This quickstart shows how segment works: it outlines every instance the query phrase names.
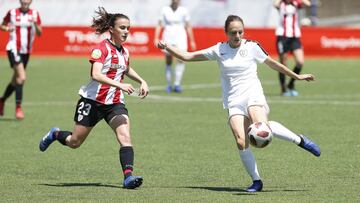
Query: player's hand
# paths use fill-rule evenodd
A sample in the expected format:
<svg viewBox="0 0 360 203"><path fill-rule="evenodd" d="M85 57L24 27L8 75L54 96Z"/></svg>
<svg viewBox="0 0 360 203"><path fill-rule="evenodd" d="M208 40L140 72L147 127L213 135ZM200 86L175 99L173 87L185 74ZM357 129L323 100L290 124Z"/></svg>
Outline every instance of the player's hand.
<svg viewBox="0 0 360 203"><path fill-rule="evenodd" d="M157 47L157 46L159 42L159 40L157 39L155 39L154 42L155 47Z"/></svg>
<svg viewBox="0 0 360 203"><path fill-rule="evenodd" d="M124 91L128 94L130 94L128 95L132 94L135 90L131 84L123 83L121 83L119 87L120 89Z"/></svg>
<svg viewBox="0 0 360 203"><path fill-rule="evenodd" d="M195 51L196 49L196 43L194 41L190 42L190 44L191 50Z"/></svg>
<svg viewBox="0 0 360 203"><path fill-rule="evenodd" d="M299 81L300 80L313 81L315 80L315 79L314 75L310 74L302 74L298 76Z"/></svg>
<svg viewBox="0 0 360 203"><path fill-rule="evenodd" d="M165 49L167 45L166 44L164 41L160 41L157 43L157 47L160 49Z"/></svg>
<svg viewBox="0 0 360 203"><path fill-rule="evenodd" d="M138 97L139 95L141 99L143 99L148 95L149 89L147 83L144 81L143 81L140 86Z"/></svg>

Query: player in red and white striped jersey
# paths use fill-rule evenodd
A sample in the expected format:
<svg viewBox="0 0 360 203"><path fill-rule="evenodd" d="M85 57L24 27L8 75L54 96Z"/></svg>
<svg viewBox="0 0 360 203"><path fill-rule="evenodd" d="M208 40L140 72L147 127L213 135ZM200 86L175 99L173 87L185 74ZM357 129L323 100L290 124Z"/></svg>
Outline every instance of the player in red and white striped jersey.
<svg viewBox="0 0 360 203"><path fill-rule="evenodd" d="M35 36L35 35L40 36L42 32L41 22L39 12L29 7L33 0L20 0L20 8L16 8L9 10L4 18L2 23L0 29L10 34L9 41L6 47L7 52L10 64L14 71L14 74L11 81L8 85L3 95L0 99L0 116L3 116L4 112L4 104L7 98L15 91L16 107L16 113L15 115L17 119L23 119L24 115L21 107L23 91L23 85L27 76L25 71L30 55Z"/></svg>
<svg viewBox="0 0 360 203"><path fill-rule="evenodd" d="M98 16L93 19L92 29L93 27L98 35L109 31L110 35L110 39L104 40L93 49L90 59L91 67L91 80L87 85L80 88L79 93L81 97L78 102L74 116L75 126L73 132L63 131L56 127L52 128L43 138L40 142L39 147L41 151L45 151L53 141L57 140L62 144L71 148L78 148L85 140L93 128L100 120L104 119L114 131L120 146L119 154L120 158L120 162L124 176L124 180L123 184L124 188L133 189L142 185L142 177L132 175L133 169L134 154L130 134L130 122L124 100L124 93L132 94L135 90L132 84L122 83L125 75L140 84L139 95L141 98L145 98L149 92L147 83L130 67L129 60L129 52L123 45L128 37L130 26L130 20L126 15L120 14L108 14L104 8L100 8L97 12Z"/></svg>
<svg viewBox="0 0 360 203"><path fill-rule="evenodd" d="M293 71L298 74L299 74L304 63L304 54L302 46L300 39L301 33L299 22L298 10L304 6L310 6L311 4L310 0L274 0L274 6L278 9L280 17L280 21L276 30L277 42L277 49L281 63L286 65L286 52L292 52L296 63L296 65ZM295 89L294 84L295 80L291 78L287 86L286 83L286 79L284 74L279 73L279 77L281 88L281 94L284 96L298 96L298 93Z"/></svg>

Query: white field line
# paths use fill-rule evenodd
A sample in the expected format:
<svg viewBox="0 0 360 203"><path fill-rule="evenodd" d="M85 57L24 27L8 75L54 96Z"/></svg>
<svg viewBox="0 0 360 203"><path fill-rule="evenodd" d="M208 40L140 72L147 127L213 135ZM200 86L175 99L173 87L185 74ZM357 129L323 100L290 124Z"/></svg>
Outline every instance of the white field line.
<svg viewBox="0 0 360 203"><path fill-rule="evenodd" d="M282 104L295 105L299 104L308 105L332 105L355 106L360 106L360 94L340 95L342 94L333 94L331 95L302 95L296 98L289 98L278 96L271 98L268 97L267 101L271 104ZM158 90L165 91L165 86L150 86L150 93L147 97L146 101L163 102L217 102L221 103L222 99L219 97L187 97L179 95L172 94L166 95L160 95L152 94L151 91ZM37 102L25 101L23 105L26 106L32 106L36 107L41 106L75 106L77 101L41 101ZM222 86L219 84L195 84L193 85L184 85L182 89L200 89L217 88ZM136 92L131 95L133 97L138 97ZM346 98L348 100L334 100L339 98L344 99ZM12 102L8 102L9 105L13 105Z"/></svg>

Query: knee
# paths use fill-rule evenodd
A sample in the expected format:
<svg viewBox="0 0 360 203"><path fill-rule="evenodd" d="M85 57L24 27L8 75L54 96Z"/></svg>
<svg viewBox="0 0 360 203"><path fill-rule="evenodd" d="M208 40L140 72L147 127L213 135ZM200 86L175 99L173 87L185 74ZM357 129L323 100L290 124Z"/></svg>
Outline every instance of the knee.
<svg viewBox="0 0 360 203"><path fill-rule="evenodd" d="M131 140L130 133L118 133L117 136L118 140L122 147L123 146L131 146Z"/></svg>
<svg viewBox="0 0 360 203"><path fill-rule="evenodd" d="M16 77L16 84L19 84L20 85L24 83L26 79L26 78L25 74L24 76L20 76Z"/></svg>
<svg viewBox="0 0 360 203"><path fill-rule="evenodd" d="M76 149L80 147L82 143L81 141L77 140L71 140L71 141L67 143L67 146L73 149Z"/></svg>

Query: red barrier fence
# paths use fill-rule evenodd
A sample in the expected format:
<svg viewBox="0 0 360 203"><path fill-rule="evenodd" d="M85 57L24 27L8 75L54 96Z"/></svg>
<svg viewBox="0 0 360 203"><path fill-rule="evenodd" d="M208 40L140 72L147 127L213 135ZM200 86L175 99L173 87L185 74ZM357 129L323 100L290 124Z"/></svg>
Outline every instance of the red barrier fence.
<svg viewBox="0 0 360 203"><path fill-rule="evenodd" d="M352 28L322 28L304 27L302 30L303 34L302 41L306 56L351 56L360 57L360 29ZM94 34L90 28L84 27L43 27L43 35L35 39L33 55L75 55L88 56L91 48L105 36L100 37ZM153 56L162 54L153 44L154 28L140 27L131 28L131 33L126 46L129 49L132 56ZM219 41L226 41L224 32L222 28L195 28L194 31L198 49L206 48L213 45ZM249 28L245 30L245 38L255 40L261 43L269 54L276 54L274 29L255 29ZM5 55L5 47L8 40L8 33L0 32L0 55Z"/></svg>

